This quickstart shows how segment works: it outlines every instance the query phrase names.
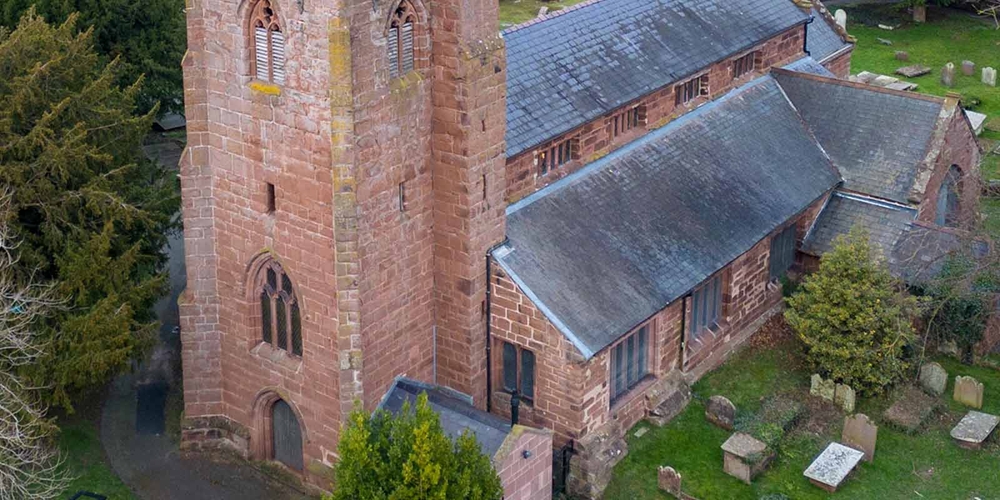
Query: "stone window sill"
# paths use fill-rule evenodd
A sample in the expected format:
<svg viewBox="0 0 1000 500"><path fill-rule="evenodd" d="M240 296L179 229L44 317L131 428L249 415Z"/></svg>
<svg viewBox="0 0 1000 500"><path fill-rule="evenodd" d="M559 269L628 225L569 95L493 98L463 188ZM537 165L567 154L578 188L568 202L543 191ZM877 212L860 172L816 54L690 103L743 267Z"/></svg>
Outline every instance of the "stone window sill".
<svg viewBox="0 0 1000 500"><path fill-rule="evenodd" d="M627 391L611 404L610 411L613 414L619 411L637 398L644 396L647 389L655 383L656 378L653 374L648 374L632 388Z"/></svg>
<svg viewBox="0 0 1000 500"><path fill-rule="evenodd" d="M282 366L290 370L297 372L301 367L303 362L301 357L293 355L282 349L277 348L270 344L265 342L261 342L251 350L252 354L257 357Z"/></svg>
<svg viewBox="0 0 1000 500"><path fill-rule="evenodd" d="M694 339L687 342L686 349L689 354L686 358L690 358L690 354L694 354L698 352L706 345L714 345L717 338L721 337L729 328L728 320L723 320L718 322L714 325L705 329Z"/></svg>

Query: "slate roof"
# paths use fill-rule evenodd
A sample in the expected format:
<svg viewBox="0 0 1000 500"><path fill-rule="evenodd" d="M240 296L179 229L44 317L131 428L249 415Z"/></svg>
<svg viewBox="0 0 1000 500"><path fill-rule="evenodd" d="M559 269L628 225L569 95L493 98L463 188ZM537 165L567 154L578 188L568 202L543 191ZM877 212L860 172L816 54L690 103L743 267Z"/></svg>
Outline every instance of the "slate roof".
<svg viewBox="0 0 1000 500"><path fill-rule="evenodd" d="M840 178L772 77L764 76L713 101L507 208L507 244L493 253L498 263L586 358L592 356L644 320L688 292L837 185Z"/></svg>
<svg viewBox="0 0 1000 500"><path fill-rule="evenodd" d="M811 13L815 21L808 25L807 31L806 44L807 49L811 57L817 61L822 61L852 44L845 42L843 38L833 25L836 21L821 13L814 8Z"/></svg>
<svg viewBox="0 0 1000 500"><path fill-rule="evenodd" d="M557 12L544 19L513 27L503 32L507 54L507 156L511 157L550 138L573 129L631 101L701 70L712 63L728 57L807 20L808 15L788 0L597 0Z"/></svg>
<svg viewBox="0 0 1000 500"><path fill-rule="evenodd" d="M443 430L453 439L458 438L466 428L474 434L486 455L493 458L511 431L511 427L508 422L493 415L477 409L472 405L471 398L447 388L426 384L406 378L398 378L383 397L378 407L397 414L401 411L404 403L409 402L412 409L415 405L418 395L422 392L427 392L429 405L439 415Z"/></svg>
<svg viewBox="0 0 1000 500"><path fill-rule="evenodd" d="M821 64L811 57L807 56L786 65L782 68L793 71L826 77L835 78L834 74Z"/></svg>
<svg viewBox="0 0 1000 500"><path fill-rule="evenodd" d="M908 194L914 185L919 165L924 161L942 108L941 100L897 93L836 80L824 79L804 74L775 71L774 76L822 146L828 153L843 176L845 189L908 204Z"/></svg>
<svg viewBox="0 0 1000 500"><path fill-rule="evenodd" d="M912 284L926 283L940 272L949 255L961 252L976 258L985 256L989 251L989 245L982 241L971 241L958 235L955 231L921 223L913 223L908 226L895 245L889 259L890 270L906 282Z"/></svg>
<svg viewBox="0 0 1000 500"><path fill-rule="evenodd" d="M879 250L883 257L888 258L901 235L906 231L908 224L914 221L917 213L915 209L910 207L845 193L837 191L833 194L804 239L801 251L809 254L818 256L832 249L838 236L845 235L855 226L859 226L868 231L871 241Z"/></svg>

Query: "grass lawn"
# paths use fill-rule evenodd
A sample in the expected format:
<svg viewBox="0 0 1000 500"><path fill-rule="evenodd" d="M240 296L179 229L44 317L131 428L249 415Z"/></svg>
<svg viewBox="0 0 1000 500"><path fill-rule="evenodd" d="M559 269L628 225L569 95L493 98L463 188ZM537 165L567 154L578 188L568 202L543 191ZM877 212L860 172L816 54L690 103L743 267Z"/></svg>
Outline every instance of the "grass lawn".
<svg viewBox="0 0 1000 500"><path fill-rule="evenodd" d="M71 416L59 416L57 422L61 430L59 437L59 444L65 459L65 466L75 478L61 498L67 499L80 490L106 495L109 500L135 500L136 498L117 476L106 462L103 449L100 443L97 423L101 408L97 404L95 408L77 408L77 413Z"/></svg>
<svg viewBox="0 0 1000 500"><path fill-rule="evenodd" d="M650 430L640 438L629 435L630 453L616 468L605 498L638 500L671 498L657 489L656 472L658 466L669 465L682 473L684 491L700 499L756 499L769 493L782 493L793 499L822 499L832 497L810 483L801 473L830 441L839 440L844 416L829 405L808 397L809 372L798 355L799 347L795 340L786 340L773 347L758 347L743 351L719 369L707 375L693 387L694 399L682 414L662 429L643 424ZM880 427L874 463L864 463L836 494L837 499L950 499L993 498L1000 489L1000 476L997 472L1000 445L995 439L984 450L976 452L962 449L952 443L948 432L966 411L948 398L947 409L916 436L905 435L880 422L881 413L889 404L889 398L860 399L858 409L879 422ZM710 425L704 418L704 402L712 395L721 394L731 399L740 412L757 410L762 398L777 393L787 394L808 404L809 412L785 437L776 460L749 486L723 473L723 459L720 447L731 433ZM1000 413L1000 371L988 368L963 366L953 359L940 360L952 378L957 374L973 375L985 384L987 393L983 412Z"/></svg>
<svg viewBox="0 0 1000 500"><path fill-rule="evenodd" d="M513 25L522 23L537 17L540 8L544 6L551 12L579 3L584 0L560 0L556 1L526 0L499 0L499 14L500 28L504 29Z"/></svg>

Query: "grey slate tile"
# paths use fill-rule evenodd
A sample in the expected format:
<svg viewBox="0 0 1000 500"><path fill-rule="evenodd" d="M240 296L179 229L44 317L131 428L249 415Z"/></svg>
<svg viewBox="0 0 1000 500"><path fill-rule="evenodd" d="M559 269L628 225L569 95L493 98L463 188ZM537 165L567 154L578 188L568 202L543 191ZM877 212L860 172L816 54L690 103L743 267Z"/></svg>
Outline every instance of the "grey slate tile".
<svg viewBox="0 0 1000 500"><path fill-rule="evenodd" d="M841 180L772 77L762 77L691 113L509 207L507 223L508 246L493 253L499 263L587 358L704 281L823 195Z"/></svg>
<svg viewBox="0 0 1000 500"><path fill-rule="evenodd" d="M908 204L908 195L915 181L918 167L925 158L942 106L940 101L908 96L834 80L822 80L799 74L776 73L775 77L819 142L829 154L845 179L845 189Z"/></svg>
<svg viewBox="0 0 1000 500"><path fill-rule="evenodd" d="M616 108L673 82L677 82L715 62L745 49L807 20L808 15L788 0L601 0L557 13L542 21L511 28L503 33L507 49L507 157L513 156L548 139L586 123Z"/></svg>
<svg viewBox="0 0 1000 500"><path fill-rule="evenodd" d="M901 236L916 216L916 209L837 191L833 194L814 224L803 243L802 251L817 256L832 250L838 237L847 234L856 225L866 230L875 249L881 257L887 259Z"/></svg>

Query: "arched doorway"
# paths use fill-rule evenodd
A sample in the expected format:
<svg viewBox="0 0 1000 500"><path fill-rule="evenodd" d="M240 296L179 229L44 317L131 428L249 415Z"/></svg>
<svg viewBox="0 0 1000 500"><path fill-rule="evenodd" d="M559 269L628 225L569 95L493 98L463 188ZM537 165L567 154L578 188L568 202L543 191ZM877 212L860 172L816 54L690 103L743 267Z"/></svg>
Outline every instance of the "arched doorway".
<svg viewBox="0 0 1000 500"><path fill-rule="evenodd" d="M278 399L272 406L272 441L273 459L292 469L299 471L303 470L302 434L298 419L290 406L284 400Z"/></svg>

